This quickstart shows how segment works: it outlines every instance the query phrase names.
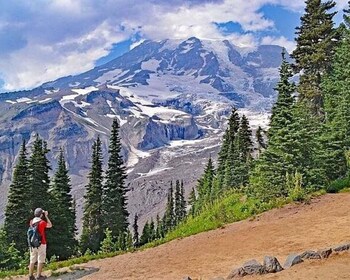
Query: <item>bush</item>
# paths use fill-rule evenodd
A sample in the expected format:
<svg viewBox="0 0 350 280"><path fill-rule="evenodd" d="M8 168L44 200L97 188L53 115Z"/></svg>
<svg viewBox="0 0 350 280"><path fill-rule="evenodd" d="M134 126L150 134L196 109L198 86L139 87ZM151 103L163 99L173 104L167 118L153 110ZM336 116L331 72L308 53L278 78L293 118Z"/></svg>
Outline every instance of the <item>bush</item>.
<svg viewBox="0 0 350 280"><path fill-rule="evenodd" d="M342 190L350 187L350 177L348 177L344 178L338 179L329 184L326 189L327 193L337 193Z"/></svg>

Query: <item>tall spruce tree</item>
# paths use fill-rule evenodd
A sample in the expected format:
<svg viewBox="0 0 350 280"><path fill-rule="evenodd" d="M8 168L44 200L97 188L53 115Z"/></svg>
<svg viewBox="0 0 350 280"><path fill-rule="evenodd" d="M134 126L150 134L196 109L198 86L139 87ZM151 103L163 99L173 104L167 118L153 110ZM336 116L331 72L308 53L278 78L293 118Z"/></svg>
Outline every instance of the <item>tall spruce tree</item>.
<svg viewBox="0 0 350 280"><path fill-rule="evenodd" d="M127 199L126 194L127 190L125 184L126 174L123 159L121 155L121 144L119 136L119 127L117 119L113 120L109 146L109 155L108 168L106 172L106 182L104 186L102 204L104 228L109 228L112 232L113 238L117 238L119 234L127 232L128 226L128 218L129 214L127 210Z"/></svg>
<svg viewBox="0 0 350 280"><path fill-rule="evenodd" d="M192 216L194 216L196 212L196 203L197 199L196 195L195 188L192 188L191 192L190 193L188 203L191 207L191 208L190 212Z"/></svg>
<svg viewBox="0 0 350 280"><path fill-rule="evenodd" d="M198 205L196 206L199 210L204 204L204 203L209 202L213 199L211 198L217 194L213 194L213 182L215 174L215 170L212 159L210 157L205 167L203 175L199 178L197 185L198 195Z"/></svg>
<svg viewBox="0 0 350 280"><path fill-rule="evenodd" d="M325 93L325 107L326 117L322 136L320 140L323 146L323 153L320 162L326 171L326 175L329 181L345 176L348 170L346 157L350 150L350 106L350 83L348 74L350 70L350 31L347 30L344 38L341 44L337 49L332 66L332 70L324 79L322 86Z"/></svg>
<svg viewBox="0 0 350 280"><path fill-rule="evenodd" d="M101 243L104 238L104 233L102 211L103 178L102 161L102 154L101 141L99 137L93 144L92 149L92 166L88 178L89 182L86 188L85 202L84 204L83 227L81 239L81 248L84 253L88 249L94 252L98 252Z"/></svg>
<svg viewBox="0 0 350 280"><path fill-rule="evenodd" d="M166 207L165 213L163 218L164 222L165 233L171 230L175 225L175 212L174 197L174 193L173 184L174 183L170 182L170 188L168 192L167 202Z"/></svg>
<svg viewBox="0 0 350 280"><path fill-rule="evenodd" d="M50 184L49 172L51 168L50 167L49 162L47 158L47 154L49 151L47 147L47 143L38 136L40 135L37 134L32 147L32 152L31 156L29 160L28 169L28 179L29 189L31 193L31 197L29 201L30 210L33 214L34 209L41 207L40 208L50 211L51 207L55 207L51 203L51 198L48 191Z"/></svg>
<svg viewBox="0 0 350 280"><path fill-rule="evenodd" d="M28 184L28 163L25 140L23 142L19 154L17 163L14 169L13 178L9 190L8 201L5 212L5 221L4 228L8 239L8 243L14 242L17 249L22 253L26 251L28 247L26 239L23 237L28 227L30 218L31 218L32 214L30 210L30 199L32 194L30 191Z"/></svg>
<svg viewBox="0 0 350 280"><path fill-rule="evenodd" d="M75 222L76 216L73 197L70 193L71 189L70 179L68 173L62 148L59 155L59 156L57 169L53 179L53 184L50 190L52 202L55 207L52 208L50 215L53 221L55 221L55 225L49 233L50 245L48 249L48 255L49 257L54 255L60 259L60 260L70 258L75 252L77 243L75 238L76 232Z"/></svg>
<svg viewBox="0 0 350 280"><path fill-rule="evenodd" d="M180 181L178 180L176 180L175 185L175 192L174 203L175 221L175 225L176 225L180 222L182 218L181 201L181 190Z"/></svg>
<svg viewBox="0 0 350 280"><path fill-rule="evenodd" d="M280 80L275 89L278 93L277 100L272 110L272 115L270 121L270 128L268 132L268 145L266 149L258 160L251 174L250 179L251 191L257 192L258 196L267 200L276 197L288 194L288 190L285 189L286 173L294 174L293 164L287 159L294 159L290 150L295 143L291 130L294 123L294 103L293 94L295 90L295 85L289 81L292 76L291 68L285 57L285 52L283 48L282 55L282 63L280 69Z"/></svg>
<svg viewBox="0 0 350 280"><path fill-rule="evenodd" d="M133 227L133 243L136 248L139 244L140 240L139 240L138 223L138 214L135 214L134 218Z"/></svg>
<svg viewBox="0 0 350 280"><path fill-rule="evenodd" d="M338 30L334 26L333 18L337 12L330 12L336 5L334 1L306 0L305 14L301 18L301 23L296 32L297 37L296 40L297 45L292 54L292 58L294 58L296 71L301 73L298 91L302 100L304 99L308 101L312 107L313 112L319 115L323 113L323 95L320 86L322 76L329 71L335 48L339 40L340 35Z"/></svg>
<svg viewBox="0 0 350 280"><path fill-rule="evenodd" d="M180 219L181 221L185 219L187 213L186 208L185 192L184 187L183 181L181 181L180 198Z"/></svg>
<svg viewBox="0 0 350 280"><path fill-rule="evenodd" d="M261 126L258 126L258 129L256 131L255 136L257 144L257 150L259 154L265 149L267 145L266 145L264 137L264 131Z"/></svg>

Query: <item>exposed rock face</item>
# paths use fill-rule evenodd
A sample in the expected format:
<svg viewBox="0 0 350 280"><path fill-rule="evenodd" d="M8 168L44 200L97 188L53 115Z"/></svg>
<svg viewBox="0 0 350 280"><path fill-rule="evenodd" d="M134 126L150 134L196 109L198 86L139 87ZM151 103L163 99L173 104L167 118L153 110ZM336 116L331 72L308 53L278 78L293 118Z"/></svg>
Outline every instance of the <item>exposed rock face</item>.
<svg viewBox="0 0 350 280"><path fill-rule="evenodd" d="M322 249L318 251L318 252L322 258L327 258L331 255L333 251L332 248L325 248L327 249Z"/></svg>
<svg viewBox="0 0 350 280"><path fill-rule="evenodd" d="M300 257L301 256L296 254L292 254L288 256L283 267L285 269L289 268L293 266L302 262L303 262L302 258Z"/></svg>
<svg viewBox="0 0 350 280"><path fill-rule="evenodd" d="M263 264L264 268L267 273L274 273L282 271L283 269L276 257L269 256L265 256L264 259Z"/></svg>
<svg viewBox="0 0 350 280"><path fill-rule="evenodd" d="M305 251L305 252L300 255L300 256L303 260L308 259L321 259L321 255L318 252L314 251Z"/></svg>
<svg viewBox="0 0 350 280"><path fill-rule="evenodd" d="M264 266L255 260L250 260L242 265L242 267L236 269L231 272L227 278L228 279L234 279L246 276L247 275L258 275L266 273Z"/></svg>
<svg viewBox="0 0 350 280"><path fill-rule="evenodd" d="M338 246L334 248L333 249L334 252L339 252L346 251L350 249L350 243L346 243L348 244L343 244Z"/></svg>

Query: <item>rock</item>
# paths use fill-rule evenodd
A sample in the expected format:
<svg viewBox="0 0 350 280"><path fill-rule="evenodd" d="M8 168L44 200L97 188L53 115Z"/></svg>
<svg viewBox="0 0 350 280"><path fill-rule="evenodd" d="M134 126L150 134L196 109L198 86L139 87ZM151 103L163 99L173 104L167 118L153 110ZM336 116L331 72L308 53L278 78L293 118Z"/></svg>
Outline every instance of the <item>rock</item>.
<svg viewBox="0 0 350 280"><path fill-rule="evenodd" d="M339 252L346 251L350 249L350 244L343 244L341 245L340 245L332 249L336 252Z"/></svg>
<svg viewBox="0 0 350 280"><path fill-rule="evenodd" d="M241 267L236 269L235 269L228 275L227 280L240 278L246 276L247 274L243 268Z"/></svg>
<svg viewBox="0 0 350 280"><path fill-rule="evenodd" d="M254 259L243 264L242 268L247 274L248 275L260 274L264 274L265 272L264 266L262 265Z"/></svg>
<svg viewBox="0 0 350 280"><path fill-rule="evenodd" d="M333 248L325 248L327 249L322 249L318 251L318 252L322 258L327 258L331 255L333 250L331 249Z"/></svg>
<svg viewBox="0 0 350 280"><path fill-rule="evenodd" d="M188 276L187 276L182 279L184 280L193 280Z"/></svg>
<svg viewBox="0 0 350 280"><path fill-rule="evenodd" d="M288 256L284 265L283 268L286 269L291 267L304 261L302 259L300 256L301 255L294 254L292 254Z"/></svg>
<svg viewBox="0 0 350 280"><path fill-rule="evenodd" d="M264 259L263 263L264 269L267 273L274 273L282 271L283 269L276 257L270 256L265 256Z"/></svg>
<svg viewBox="0 0 350 280"><path fill-rule="evenodd" d="M303 260L306 259L321 259L321 255L318 252L314 251L305 251L305 252L300 255L300 256Z"/></svg>

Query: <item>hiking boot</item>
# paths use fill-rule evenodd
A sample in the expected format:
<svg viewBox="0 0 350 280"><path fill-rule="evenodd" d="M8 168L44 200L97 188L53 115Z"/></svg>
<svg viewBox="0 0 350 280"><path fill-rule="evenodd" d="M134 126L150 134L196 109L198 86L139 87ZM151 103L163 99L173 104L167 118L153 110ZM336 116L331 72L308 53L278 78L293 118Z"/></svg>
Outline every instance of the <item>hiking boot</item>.
<svg viewBox="0 0 350 280"><path fill-rule="evenodd" d="M47 279L47 276L39 275L41 276L37 276L36 280L43 280Z"/></svg>
<svg viewBox="0 0 350 280"><path fill-rule="evenodd" d="M29 280L36 280L36 279L32 274L30 277L29 275Z"/></svg>

